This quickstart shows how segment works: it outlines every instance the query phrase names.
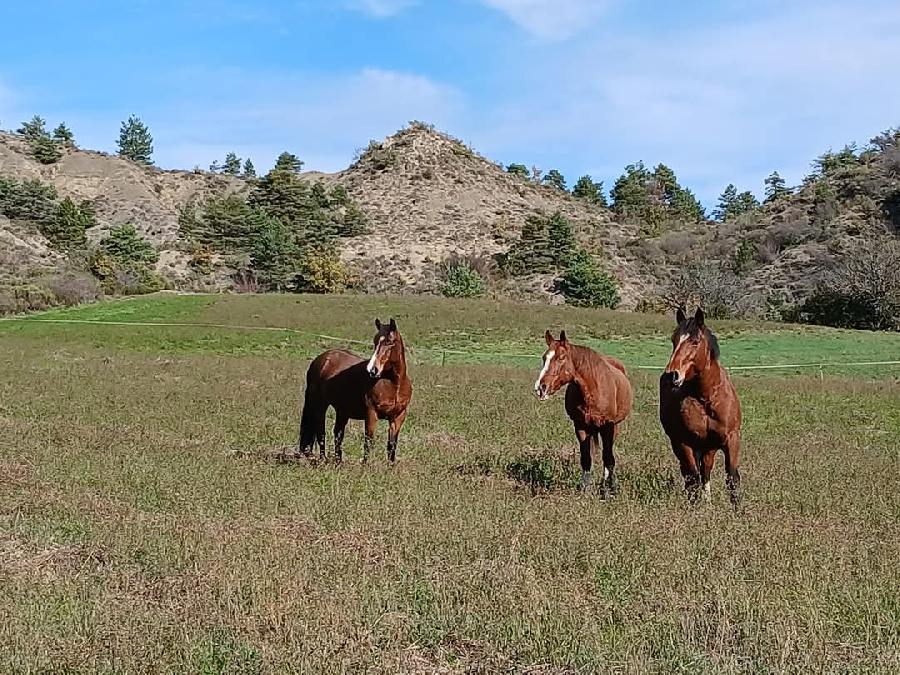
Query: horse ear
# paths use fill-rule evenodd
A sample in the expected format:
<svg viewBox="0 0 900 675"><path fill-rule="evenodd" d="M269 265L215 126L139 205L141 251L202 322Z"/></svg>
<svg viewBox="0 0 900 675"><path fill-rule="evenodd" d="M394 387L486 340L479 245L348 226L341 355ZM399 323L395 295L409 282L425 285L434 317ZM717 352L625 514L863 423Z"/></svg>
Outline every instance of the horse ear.
<svg viewBox="0 0 900 675"><path fill-rule="evenodd" d="M394 318L391 318L389 324L389 328L392 332L397 330L397 326L396 322Z"/></svg>
<svg viewBox="0 0 900 675"><path fill-rule="evenodd" d="M375 325L378 330L381 330L382 325L380 320L377 317L375 320Z"/></svg>
<svg viewBox="0 0 900 675"><path fill-rule="evenodd" d="M695 321L699 327L703 327L704 325L705 316L702 308L698 307L695 314Z"/></svg>
<svg viewBox="0 0 900 675"><path fill-rule="evenodd" d="M676 320L679 325L683 323L686 319L686 315L683 307L678 307L676 314Z"/></svg>
<svg viewBox="0 0 900 675"><path fill-rule="evenodd" d="M554 342L554 339L550 331L548 329L545 333L545 340L547 345L551 347Z"/></svg>
<svg viewBox="0 0 900 675"><path fill-rule="evenodd" d="M567 338L565 330L562 330L560 334L559 342L563 343L567 342Z"/></svg>

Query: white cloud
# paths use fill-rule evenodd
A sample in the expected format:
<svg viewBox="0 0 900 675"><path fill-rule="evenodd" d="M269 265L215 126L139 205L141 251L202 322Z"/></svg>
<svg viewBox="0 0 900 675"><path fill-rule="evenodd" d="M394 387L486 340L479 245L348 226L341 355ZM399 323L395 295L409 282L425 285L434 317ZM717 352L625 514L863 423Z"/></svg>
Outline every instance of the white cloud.
<svg viewBox="0 0 900 675"><path fill-rule="evenodd" d="M348 0L347 6L351 8L368 14L378 18L383 18L393 16L417 4L419 0Z"/></svg>
<svg viewBox="0 0 900 675"><path fill-rule="evenodd" d="M630 28L628 32L599 29L585 38L554 48L554 53L532 62L518 93L493 110L475 142L488 153L510 161L534 161L545 166L591 167L610 182L628 162L666 162L709 203L728 181L759 192L764 177L774 168L796 184L808 170L810 160L826 149L854 139L862 143L883 128L899 124L900 90L889 85L900 62L900 4L872 2L865 12L841 2L808 3L753 18L654 35ZM511 156L523 148L531 148L531 157Z"/></svg>
<svg viewBox="0 0 900 675"><path fill-rule="evenodd" d="M588 28L607 8L609 3L605 0L482 0L483 4L503 13L524 30L542 40L564 40Z"/></svg>

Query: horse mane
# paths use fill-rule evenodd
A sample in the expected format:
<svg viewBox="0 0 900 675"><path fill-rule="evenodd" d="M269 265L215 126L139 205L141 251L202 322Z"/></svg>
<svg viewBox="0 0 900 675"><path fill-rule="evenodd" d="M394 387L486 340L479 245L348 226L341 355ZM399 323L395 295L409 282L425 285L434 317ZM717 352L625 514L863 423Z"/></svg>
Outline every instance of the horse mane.
<svg viewBox="0 0 900 675"><path fill-rule="evenodd" d="M676 335L688 335L693 338L704 334L710 346L710 352L713 360L718 361L720 357L720 347L716 336L708 327L699 325L693 316L681 324L676 330Z"/></svg>

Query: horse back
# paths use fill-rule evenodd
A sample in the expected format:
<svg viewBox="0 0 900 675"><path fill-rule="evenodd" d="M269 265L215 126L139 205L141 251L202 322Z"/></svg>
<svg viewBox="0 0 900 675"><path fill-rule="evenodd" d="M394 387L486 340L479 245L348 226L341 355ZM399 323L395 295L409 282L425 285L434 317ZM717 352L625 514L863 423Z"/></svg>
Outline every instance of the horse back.
<svg viewBox="0 0 900 675"><path fill-rule="evenodd" d="M336 375L352 367L365 362L363 358L349 351L341 349L324 351L311 362L307 372L307 385L330 379Z"/></svg>

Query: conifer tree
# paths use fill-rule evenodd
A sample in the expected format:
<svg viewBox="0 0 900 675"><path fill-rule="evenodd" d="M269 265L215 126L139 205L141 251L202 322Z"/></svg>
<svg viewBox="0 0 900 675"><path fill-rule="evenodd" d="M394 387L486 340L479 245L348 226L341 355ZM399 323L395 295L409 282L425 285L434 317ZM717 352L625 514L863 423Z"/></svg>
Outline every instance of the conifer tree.
<svg viewBox="0 0 900 675"><path fill-rule="evenodd" d="M153 140L148 128L141 120L132 114L128 119L122 123L118 140L118 154L122 157L140 163L148 165L152 164Z"/></svg>

